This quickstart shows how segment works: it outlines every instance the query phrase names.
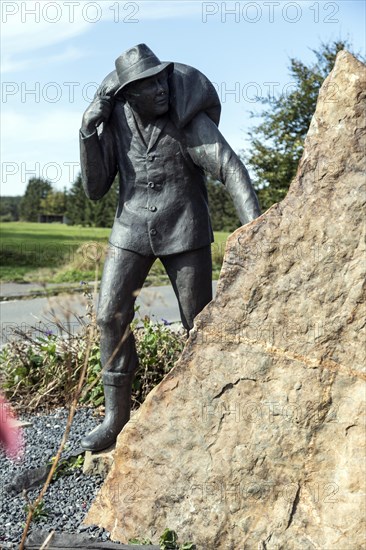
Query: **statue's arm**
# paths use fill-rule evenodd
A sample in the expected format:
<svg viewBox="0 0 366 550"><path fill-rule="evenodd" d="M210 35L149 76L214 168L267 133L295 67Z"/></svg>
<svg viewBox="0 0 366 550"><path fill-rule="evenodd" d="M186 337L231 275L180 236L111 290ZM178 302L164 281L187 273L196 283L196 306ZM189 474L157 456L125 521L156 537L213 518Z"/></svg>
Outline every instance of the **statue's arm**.
<svg viewBox="0 0 366 550"><path fill-rule="evenodd" d="M108 122L114 107L114 104L111 93L114 83L111 79L109 74L99 88L92 102L86 110L83 116L80 132L80 154L82 179L85 192L90 199L97 200L103 197L109 190L115 178L117 171L117 165L113 138L111 128ZM102 127L99 126L103 123Z"/></svg>
<svg viewBox="0 0 366 550"><path fill-rule="evenodd" d="M261 214L257 197L253 187L247 170L244 165L226 141L212 120L205 113L201 113L186 127L187 150L193 162L207 172L215 179L221 181L227 188L232 198L242 224L246 224L256 218Z"/></svg>

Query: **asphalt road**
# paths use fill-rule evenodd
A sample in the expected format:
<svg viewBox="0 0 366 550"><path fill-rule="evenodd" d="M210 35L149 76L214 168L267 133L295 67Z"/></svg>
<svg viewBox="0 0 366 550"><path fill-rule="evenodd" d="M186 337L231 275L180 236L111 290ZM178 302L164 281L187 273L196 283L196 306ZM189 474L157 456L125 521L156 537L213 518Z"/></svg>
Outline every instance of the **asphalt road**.
<svg viewBox="0 0 366 550"><path fill-rule="evenodd" d="M0 314L1 328L0 343L4 344L13 333L15 328L24 332L31 332L33 337L44 334L46 330L58 333L56 321L62 321L70 332L78 331L81 327L77 315L85 318L86 310L86 299L79 293L72 294L61 294L57 296L48 298L42 297L22 300L12 299L0 303ZM147 287L142 290L136 302L140 307L139 312L141 316L148 315L153 319L157 321L165 320L171 323L180 321L178 305L173 290L170 286L161 286L157 287ZM215 292L217 282L213 282L213 287Z"/></svg>

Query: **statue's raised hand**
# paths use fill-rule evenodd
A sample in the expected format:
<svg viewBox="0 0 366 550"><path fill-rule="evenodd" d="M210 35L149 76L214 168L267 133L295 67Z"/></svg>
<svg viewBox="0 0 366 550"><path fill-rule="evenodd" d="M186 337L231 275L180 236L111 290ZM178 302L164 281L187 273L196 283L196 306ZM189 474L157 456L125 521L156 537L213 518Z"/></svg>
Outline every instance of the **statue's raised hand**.
<svg viewBox="0 0 366 550"><path fill-rule="evenodd" d="M95 131L96 127L103 123L107 122L111 114L112 110L114 106L113 101L107 96L100 97L96 97L86 110L83 116L81 129L84 135L90 135Z"/></svg>

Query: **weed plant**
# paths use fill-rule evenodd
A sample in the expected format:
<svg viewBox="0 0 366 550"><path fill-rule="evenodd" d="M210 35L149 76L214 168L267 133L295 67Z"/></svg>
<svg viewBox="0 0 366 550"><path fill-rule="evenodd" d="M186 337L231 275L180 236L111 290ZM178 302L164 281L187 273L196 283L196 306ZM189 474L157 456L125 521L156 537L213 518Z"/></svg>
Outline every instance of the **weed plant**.
<svg viewBox="0 0 366 550"><path fill-rule="evenodd" d="M43 500L39 502L39 503L33 510L33 522L37 522L44 518L48 517L49 513L45 507L44 502ZM24 506L24 510L26 514L28 514L31 507L31 505L29 502Z"/></svg>
<svg viewBox="0 0 366 550"><path fill-rule="evenodd" d="M191 542L186 542L182 544L179 544L177 535L175 531L167 528L159 538L159 544L160 550L198 550L195 544ZM135 538L128 541L130 545L151 545L152 543L150 539L139 539Z"/></svg>
<svg viewBox="0 0 366 550"><path fill-rule="evenodd" d="M85 406L100 407L104 401L103 387L101 377L102 369L100 361L99 338L96 322L92 295L87 285L84 294L87 300L87 309L85 317L75 316L80 324L80 331L69 332L66 324L56 321L58 335L47 331L36 337L20 330L15 331L17 338L9 341L0 351L0 361L3 390L14 407L21 411L49 410L55 407L68 405L76 388L88 345L90 345L87 375L80 401ZM163 378L175 364L184 346L185 336L182 332L173 332L165 322L153 323L149 316L133 322L131 327L135 335L137 351L140 361L133 385L132 404L135 409L143 402L146 396Z"/></svg>

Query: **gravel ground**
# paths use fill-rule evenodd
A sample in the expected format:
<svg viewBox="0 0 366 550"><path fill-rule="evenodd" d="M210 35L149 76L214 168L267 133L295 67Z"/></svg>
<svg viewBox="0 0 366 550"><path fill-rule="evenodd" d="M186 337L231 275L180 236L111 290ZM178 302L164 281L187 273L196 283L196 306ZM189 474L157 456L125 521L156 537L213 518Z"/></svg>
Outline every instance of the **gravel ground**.
<svg viewBox="0 0 366 550"><path fill-rule="evenodd" d="M51 414L28 417L23 415L21 419L31 421L33 425L23 430L25 443L25 456L20 464L12 462L1 453L0 458L0 548L18 548L26 518L25 505L25 498L21 493L14 496L6 491L6 486L14 481L14 477L27 470L40 467L46 465L56 453L66 425L67 409L58 409ZM65 531L70 533L81 532L87 533L101 540L109 540L109 533L96 527L79 527L104 479L99 476L87 476L83 474L81 468L75 468L70 475L63 475L51 483L44 498L44 510L47 515L31 525L29 533L34 529ZM90 409L81 409L76 412L70 434L65 454L77 450L80 446L81 437L99 423ZM28 491L28 496L31 502L36 498L42 485Z"/></svg>

